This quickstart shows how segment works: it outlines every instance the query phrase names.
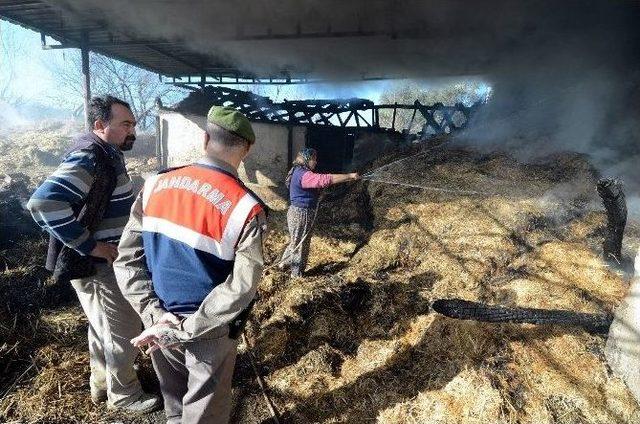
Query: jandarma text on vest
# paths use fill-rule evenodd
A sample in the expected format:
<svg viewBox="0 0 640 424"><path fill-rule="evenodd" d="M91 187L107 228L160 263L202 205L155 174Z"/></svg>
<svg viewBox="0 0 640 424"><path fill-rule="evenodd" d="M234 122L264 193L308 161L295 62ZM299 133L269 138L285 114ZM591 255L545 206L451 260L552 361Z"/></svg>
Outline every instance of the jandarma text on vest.
<svg viewBox="0 0 640 424"><path fill-rule="evenodd" d="M197 179L193 180L191 177L185 176L174 176L170 177L166 177L158 180L155 186L154 194L166 189L176 189L189 191L204 198L217 208L223 216L225 215L232 206L232 202L224 197L224 194L217 189L212 187L210 183L202 183Z"/></svg>

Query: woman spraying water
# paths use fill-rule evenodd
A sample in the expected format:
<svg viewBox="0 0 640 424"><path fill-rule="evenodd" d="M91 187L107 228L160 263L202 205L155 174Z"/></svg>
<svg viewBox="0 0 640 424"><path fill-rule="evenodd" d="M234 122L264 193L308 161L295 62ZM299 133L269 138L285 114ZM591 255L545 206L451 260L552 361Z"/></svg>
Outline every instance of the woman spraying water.
<svg viewBox="0 0 640 424"><path fill-rule="evenodd" d="M287 214L288 230L290 234L290 241L279 264L280 269L291 266L291 277L301 277L307 264L310 242L310 236L317 212L320 190L331 185L360 179L359 173L338 174L325 174L313 172L317 165L317 152L311 148L305 148L298 153L286 178L286 185L289 190L290 205Z"/></svg>

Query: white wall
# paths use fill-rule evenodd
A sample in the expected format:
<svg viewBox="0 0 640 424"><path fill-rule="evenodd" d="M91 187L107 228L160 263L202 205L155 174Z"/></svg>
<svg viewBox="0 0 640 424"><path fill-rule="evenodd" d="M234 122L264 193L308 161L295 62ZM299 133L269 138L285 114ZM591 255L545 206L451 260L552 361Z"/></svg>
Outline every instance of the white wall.
<svg viewBox="0 0 640 424"><path fill-rule="evenodd" d="M290 166L287 162L288 154L288 127L283 125L260 123L253 122L252 126L256 136L256 142L247 158L240 168L239 173L241 179L246 182L270 186L281 185ZM170 167L184 165L192 162L202 156L205 116L182 114L177 112L162 110L159 112L161 131L160 137L165 164ZM294 126L292 130L293 155L305 145L306 131L305 126Z"/></svg>
<svg viewBox="0 0 640 424"><path fill-rule="evenodd" d="M292 134L292 150L291 161L295 160L297 153L301 151L306 145L306 140L307 128L303 126L297 126L292 128L293 133ZM288 167L292 166L289 162Z"/></svg>
<svg viewBox="0 0 640 424"><path fill-rule="evenodd" d="M607 341L605 347L605 357L614 374L623 379L636 400L640 403L640 360L640 248L635 258L634 275L629 291L621 303L614 311L614 319L609 330Z"/></svg>

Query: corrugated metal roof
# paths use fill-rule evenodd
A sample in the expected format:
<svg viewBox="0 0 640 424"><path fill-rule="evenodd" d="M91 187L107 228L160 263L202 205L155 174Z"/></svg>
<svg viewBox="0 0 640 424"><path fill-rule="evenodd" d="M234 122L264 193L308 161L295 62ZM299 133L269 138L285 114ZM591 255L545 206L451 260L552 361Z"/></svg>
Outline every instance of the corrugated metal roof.
<svg viewBox="0 0 640 424"><path fill-rule="evenodd" d="M286 69L256 69L255 65L250 70L232 65L212 52L205 54L188 47L188 40L145 38L131 31L125 31L112 16L108 17L101 15L92 2L40 0L0 0L0 18L48 36L59 42L62 46L50 45L45 48L80 47L84 35L90 50L134 65L166 77L178 78L177 83L197 84L204 75L207 83L224 82L257 83L268 82L309 82L308 71L291 66ZM225 27L226 34L216 42L247 43L270 41L286 43L295 40L381 36L381 31L349 30L344 28L317 32L300 32L300 27L287 22L287 31L272 33L270 28L262 28L256 33L230 32L234 24L231 19ZM174 8L202 15L222 13L220 3L180 1L171 4ZM134 3L139 10L147 7L148 13L168 13L165 2L159 1L154 10L153 3ZM365 76L361 79L379 79L379 76ZM314 29L312 18L307 24L310 30ZM172 23L167 23L167 29L171 29ZM109 8L109 4L105 3L103 9ZM120 3L112 9L121 7ZM131 13L126 10L122 13Z"/></svg>
<svg viewBox="0 0 640 424"><path fill-rule="evenodd" d="M426 78L433 76L485 74L509 75L513 70L545 70L561 57L608 59L613 53L622 60L634 53L640 7L638 2L624 1L543 0L524 2L505 0L454 1L450 0L56 0L0 0L0 17L48 35L66 46L79 46L85 33L89 49L169 77L193 77L195 85L203 74L210 83L220 82L208 78L251 78L290 80L311 78L340 79L376 79L381 77Z"/></svg>
<svg viewBox="0 0 640 424"><path fill-rule="evenodd" d="M189 50L182 42L174 41L140 39L133 35L124 33L98 17L91 15L90 10L84 13L66 8L62 5L36 0L0 0L0 17L13 23L51 37L63 45L71 47L79 47L85 33L90 50L134 65L168 77L198 76L204 73L210 76L220 76L250 78L256 77L209 56L205 56Z"/></svg>

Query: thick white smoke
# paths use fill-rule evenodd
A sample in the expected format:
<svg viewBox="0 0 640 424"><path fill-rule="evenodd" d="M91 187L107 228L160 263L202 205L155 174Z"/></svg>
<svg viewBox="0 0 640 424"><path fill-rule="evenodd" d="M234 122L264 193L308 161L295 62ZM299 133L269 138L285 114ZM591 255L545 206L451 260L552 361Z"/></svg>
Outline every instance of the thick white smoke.
<svg viewBox="0 0 640 424"><path fill-rule="evenodd" d="M123 40L127 33L153 40L181 41L194 52L208 58L217 58L219 62L259 73L276 72L288 69L321 77L353 77L382 75L416 77L494 73L515 68L547 66L548 57L565 44L576 44L585 51L615 50L608 41L620 42L621 34L633 26L632 5L602 0L589 2L575 1L556 2L551 0L524 2L489 0L474 2L445 0L358 0L345 2L340 0L240 0L232 2L221 0L172 1L142 0L133 2L124 0L65 0L52 2L52 6L84 15L87 19L107 21L114 30L115 41ZM294 38L297 34L362 33L361 37L338 38L332 37Z"/></svg>
<svg viewBox="0 0 640 424"><path fill-rule="evenodd" d="M114 28L115 39L126 39L125 34L133 34L144 39L179 41L194 52L191 62L211 61L221 67L232 66L261 75L271 74L277 76L286 71L321 78L349 78L387 76L424 79L432 77L479 75L492 83L492 101L477 117L463 138L473 143L498 144L520 154L520 158L531 158L561 149L588 153L604 173L620 173L632 190L638 190L639 172L635 157L639 152L640 128L637 111L640 106L640 38L638 28L640 6L637 2L601 0L540 0L521 2L506 0L463 1L459 0L355 0L240 0L231 2L222 0L171 1L141 0L133 2L126 0L64 0L50 3L71 13L84 13L88 19L101 19ZM360 33L359 37L340 38L318 36L329 32ZM296 40L297 33L317 36Z"/></svg>

